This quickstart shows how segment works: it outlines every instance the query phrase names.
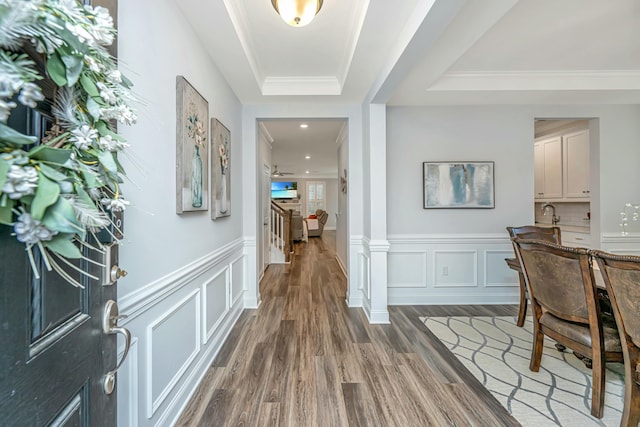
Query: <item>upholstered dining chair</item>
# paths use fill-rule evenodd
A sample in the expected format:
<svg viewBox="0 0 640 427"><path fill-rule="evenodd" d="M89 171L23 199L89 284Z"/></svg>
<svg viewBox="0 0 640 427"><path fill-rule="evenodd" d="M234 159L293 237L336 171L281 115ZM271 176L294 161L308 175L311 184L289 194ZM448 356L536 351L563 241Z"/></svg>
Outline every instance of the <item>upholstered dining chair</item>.
<svg viewBox="0 0 640 427"><path fill-rule="evenodd" d="M561 244L561 231L559 227L522 226L518 227L506 227L511 238L530 239L549 241L554 243ZM518 271L520 290L520 296L519 309L517 321L517 326L522 327L524 324L526 316L528 295L524 279L523 273ZM506 259L507 264L512 268L519 270L519 264L516 260L510 259Z"/></svg>
<svg viewBox="0 0 640 427"><path fill-rule="evenodd" d="M534 327L533 345L530 363L530 370L535 372L539 371L543 349L543 343L545 335L577 353L592 359L592 399L591 414L598 418L602 418L604 407L605 371L605 362L610 361L621 362L623 358L619 335L613 318L601 316L593 271L591 265L590 250L583 248L572 248L545 241L513 239L517 256L520 261L531 301Z"/></svg>
<svg viewBox="0 0 640 427"><path fill-rule="evenodd" d="M593 251L593 255L599 266L605 283L620 335L624 357L625 373L625 390L623 414L620 426L637 427L640 421L640 257L609 254L602 251Z"/></svg>

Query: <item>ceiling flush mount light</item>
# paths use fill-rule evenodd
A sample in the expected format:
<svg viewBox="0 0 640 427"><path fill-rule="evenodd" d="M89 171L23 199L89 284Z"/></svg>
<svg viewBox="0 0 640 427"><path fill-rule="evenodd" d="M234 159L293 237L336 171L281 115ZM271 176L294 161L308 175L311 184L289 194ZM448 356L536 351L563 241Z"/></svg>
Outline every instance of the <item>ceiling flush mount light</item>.
<svg viewBox="0 0 640 427"><path fill-rule="evenodd" d="M311 157L312 156L309 155L305 156L305 159L310 159Z"/></svg>
<svg viewBox="0 0 640 427"><path fill-rule="evenodd" d="M285 22L290 25L296 27L301 27L306 25L312 21L323 5L323 0L271 0L272 4L274 8Z"/></svg>

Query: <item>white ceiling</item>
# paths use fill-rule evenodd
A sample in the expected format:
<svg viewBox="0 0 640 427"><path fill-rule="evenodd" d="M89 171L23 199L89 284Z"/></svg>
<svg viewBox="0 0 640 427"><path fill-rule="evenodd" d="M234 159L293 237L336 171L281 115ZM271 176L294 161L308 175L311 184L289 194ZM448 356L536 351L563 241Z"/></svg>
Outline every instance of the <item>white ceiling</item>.
<svg viewBox="0 0 640 427"><path fill-rule="evenodd" d="M371 102L400 105L523 104L627 103L640 104L640 1L636 0L386 0L326 0L318 16L307 27L293 28L284 23L273 9L270 0L175 0L242 104L263 104L301 102L360 103ZM294 159L276 159L279 141L292 141L299 130L297 121L292 121L287 132L284 123L266 123L274 139L274 161L283 171L288 162L294 169ZM323 129L317 140L326 139L332 148L335 163L335 133L329 137ZM306 133L308 139L314 139L312 127ZM325 172L325 165L319 164L315 169ZM335 132L334 123L328 122L327 127Z"/></svg>
<svg viewBox="0 0 640 427"><path fill-rule="evenodd" d="M262 130L266 132L272 144L272 164L277 167L278 171L291 173L284 178L337 178L337 152L338 148L337 141L340 134L346 130L346 119L288 119L286 120L272 120L260 121ZM307 128L300 128L301 123L308 124ZM306 159L307 155L311 159Z"/></svg>

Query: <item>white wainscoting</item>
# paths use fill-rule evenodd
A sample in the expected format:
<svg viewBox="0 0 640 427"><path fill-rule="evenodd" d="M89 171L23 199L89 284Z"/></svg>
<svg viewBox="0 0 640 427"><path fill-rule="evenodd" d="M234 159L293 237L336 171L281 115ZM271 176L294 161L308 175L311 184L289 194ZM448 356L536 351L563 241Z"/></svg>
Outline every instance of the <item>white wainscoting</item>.
<svg viewBox="0 0 640 427"><path fill-rule="evenodd" d="M203 328L203 343L207 343L224 319L231 305L229 288L230 282L229 268L227 266L219 271L202 285L203 300L203 319L204 323Z"/></svg>
<svg viewBox="0 0 640 427"><path fill-rule="evenodd" d="M146 369L147 391L147 418L151 418L164 402L169 394L197 356L201 349L200 322L201 311L200 306L200 289L195 289L178 303L162 314L148 326L146 331L147 347L145 365Z"/></svg>
<svg viewBox="0 0 640 427"><path fill-rule="evenodd" d="M359 265L359 275L360 279L359 286L365 299L369 301L371 294L370 271L370 256L363 252L358 255Z"/></svg>
<svg viewBox="0 0 640 427"><path fill-rule="evenodd" d="M517 304L519 300L519 284L517 274L508 268L504 259L514 256L511 243L506 233L500 234L465 235L390 235L388 239L390 246L388 257L388 305L417 304Z"/></svg>
<svg viewBox="0 0 640 427"><path fill-rule="evenodd" d="M439 288L464 287L478 287L478 272L477 251L473 250L465 250L433 250L433 264L434 268L433 281L434 287Z"/></svg>
<svg viewBox="0 0 640 427"><path fill-rule="evenodd" d="M415 287L422 288L427 286L427 250L408 250L404 251L388 252L388 271L394 271L393 281L388 279L388 288L413 288ZM388 277L391 279L391 273Z"/></svg>
<svg viewBox="0 0 640 427"><path fill-rule="evenodd" d="M484 268L484 282L486 287L496 287L513 286L513 270L504 268L506 258L512 258L515 256L514 252L511 248L510 250L484 250L484 259L485 263Z"/></svg>
<svg viewBox="0 0 640 427"><path fill-rule="evenodd" d="M174 424L202 379L244 308L244 299L247 262L243 239L239 239L119 299L120 313L130 316L119 323L131 331L133 337L131 350L118 375L118 415L119 425L143 426L166 426Z"/></svg>
<svg viewBox="0 0 640 427"><path fill-rule="evenodd" d="M363 286L363 275L365 270L368 278L368 257L364 256L364 247L363 236L352 236L349 241L349 254L346 260L349 266L347 282L348 286L347 303L349 307L364 307L364 289L369 287L370 285Z"/></svg>
<svg viewBox="0 0 640 427"><path fill-rule="evenodd" d="M119 406L125 406L129 410L125 411L118 408L117 415L117 426L135 426L138 422L138 404L139 400L138 381L134 380L138 378L138 338L132 338L128 355L117 374L117 396ZM124 352L124 347L118 351L118 360L121 360ZM126 401L126 405L122 404Z"/></svg>
<svg viewBox="0 0 640 427"><path fill-rule="evenodd" d="M602 233L601 238L601 243L600 248L605 251L620 255L640 255L640 233L630 233L626 235L622 235L622 233ZM592 247L596 247L594 244Z"/></svg>

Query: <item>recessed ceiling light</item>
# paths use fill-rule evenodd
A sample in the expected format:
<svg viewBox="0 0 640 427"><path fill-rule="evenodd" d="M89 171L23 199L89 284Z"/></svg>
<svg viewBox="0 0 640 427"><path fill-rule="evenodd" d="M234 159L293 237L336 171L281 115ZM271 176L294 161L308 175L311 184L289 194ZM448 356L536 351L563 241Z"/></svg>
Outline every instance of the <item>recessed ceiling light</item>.
<svg viewBox="0 0 640 427"><path fill-rule="evenodd" d="M307 174L311 173L307 170L307 171L304 172Z"/></svg>
<svg viewBox="0 0 640 427"><path fill-rule="evenodd" d="M312 157L310 155L306 155L305 158L305 159L309 159Z"/></svg>
<svg viewBox="0 0 640 427"><path fill-rule="evenodd" d="M308 129L308 124L306 123L302 123L301 125L300 123L300 128L306 129L307 127Z"/></svg>

